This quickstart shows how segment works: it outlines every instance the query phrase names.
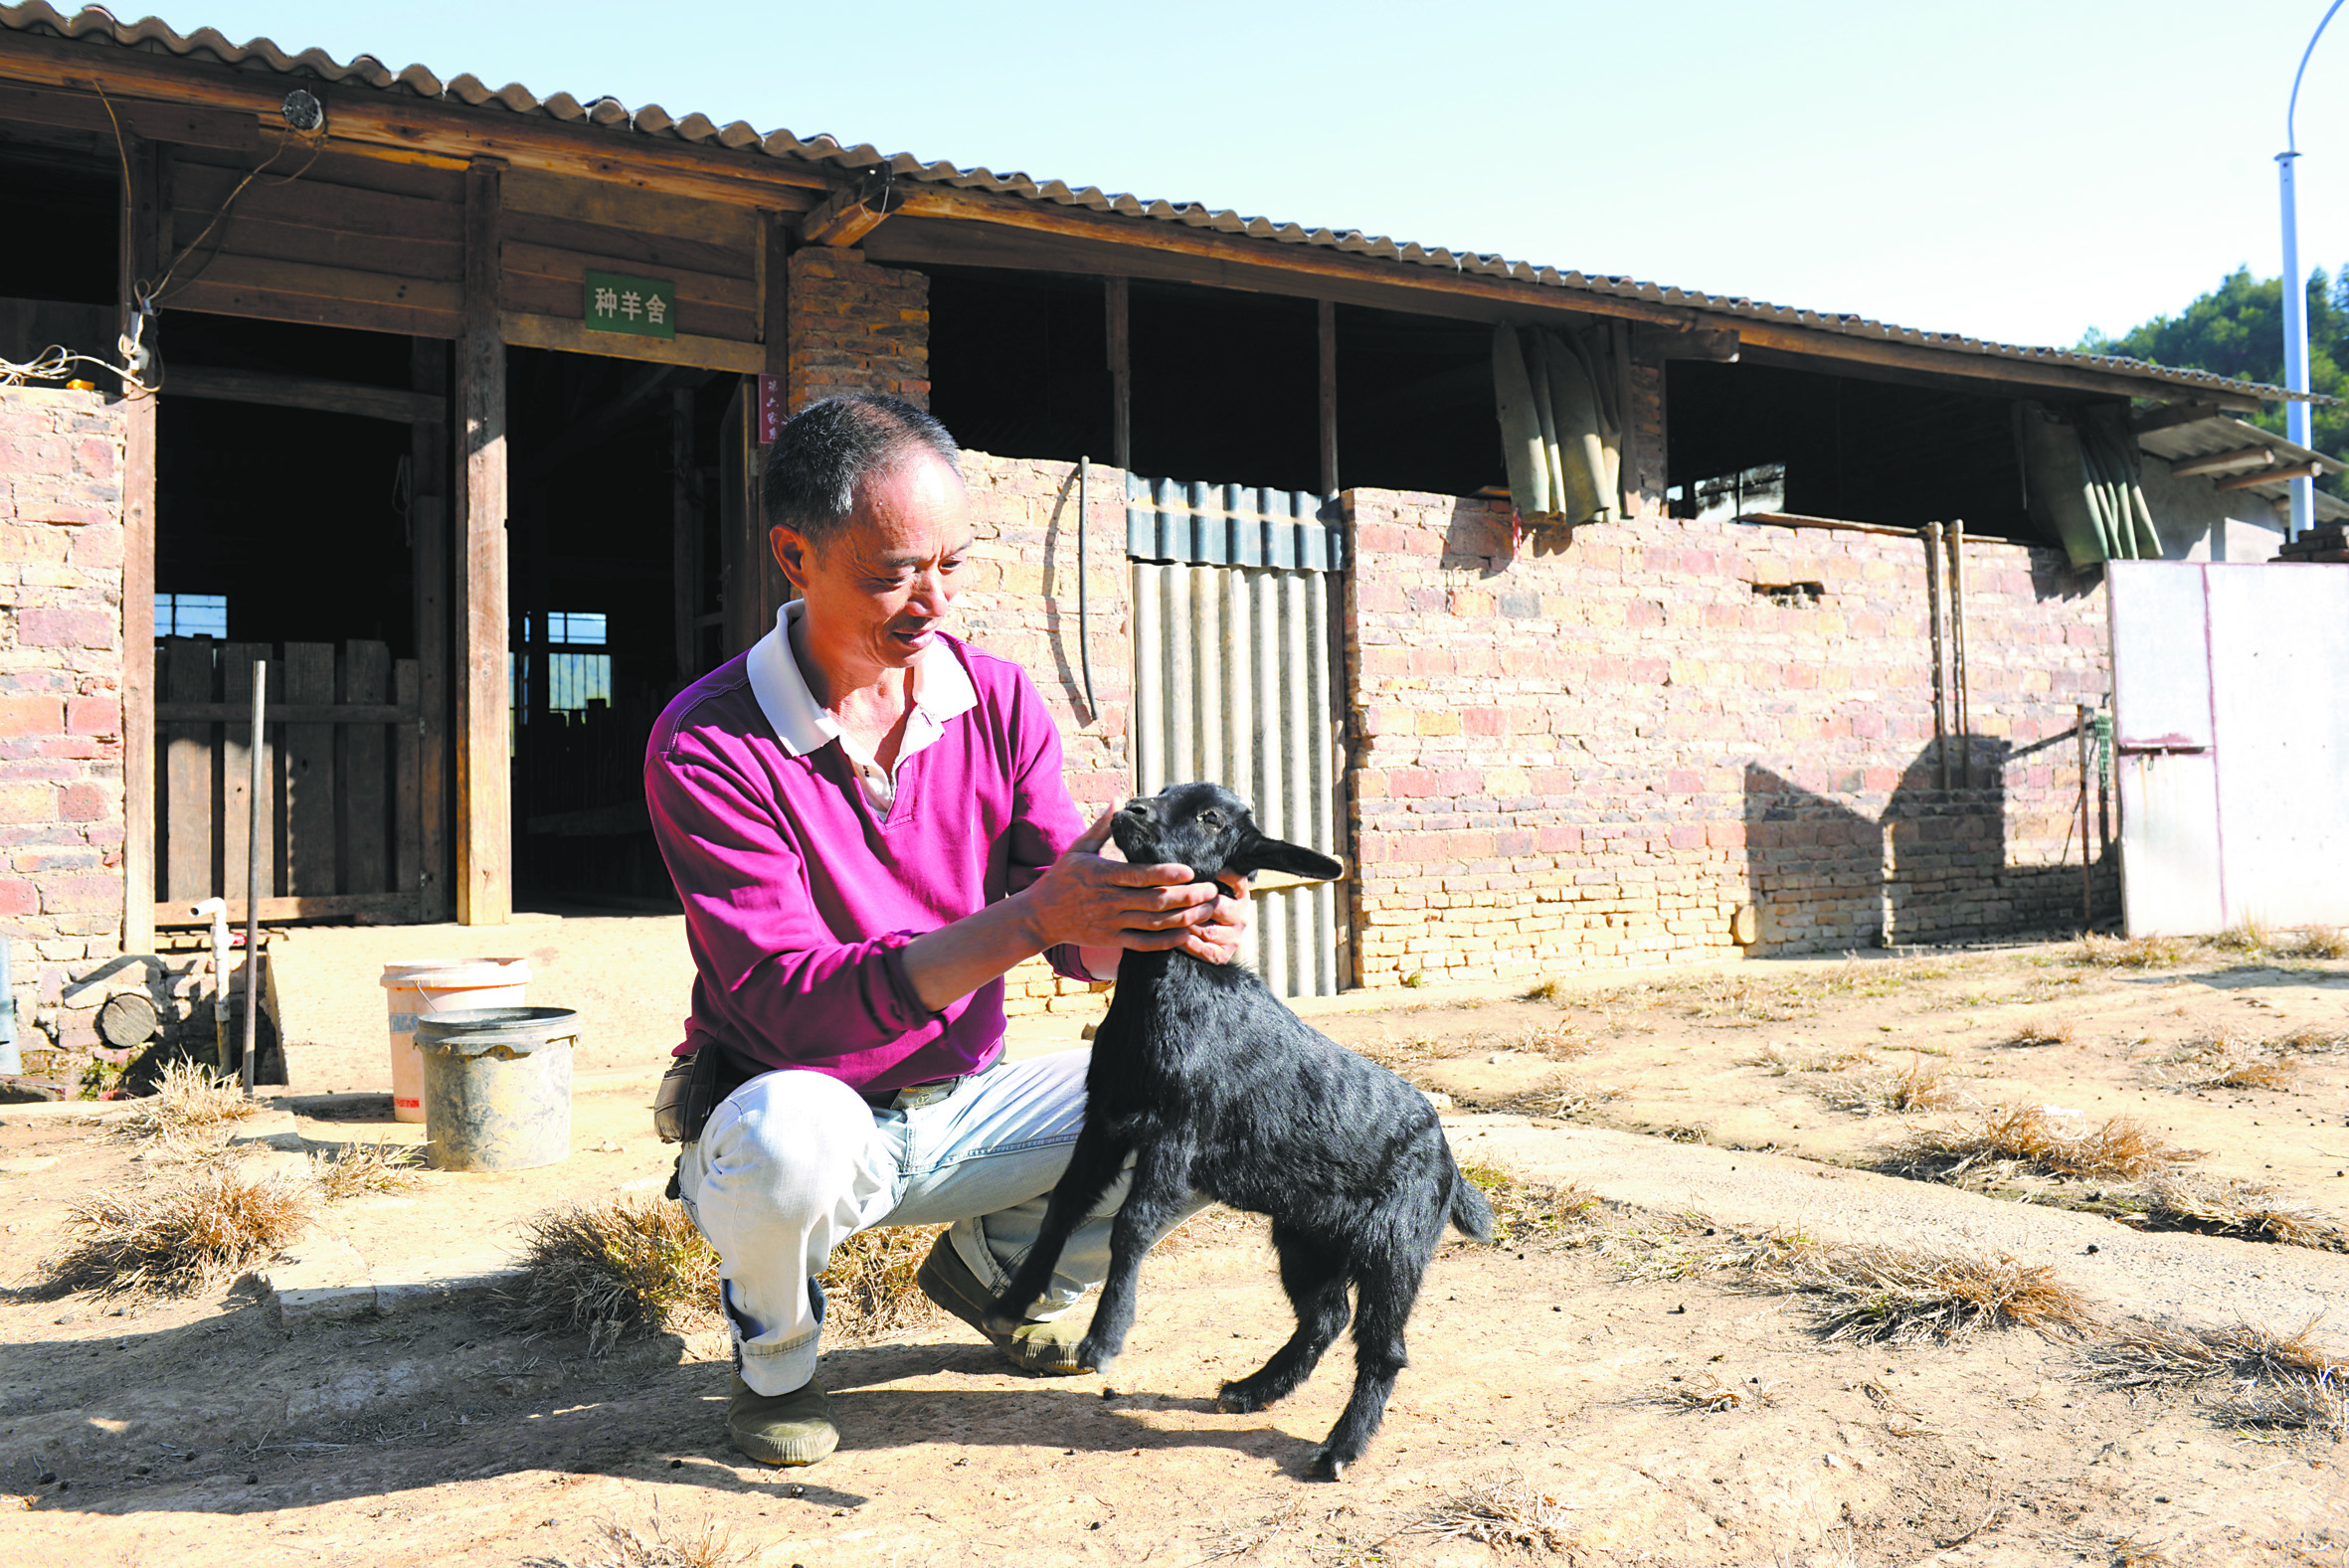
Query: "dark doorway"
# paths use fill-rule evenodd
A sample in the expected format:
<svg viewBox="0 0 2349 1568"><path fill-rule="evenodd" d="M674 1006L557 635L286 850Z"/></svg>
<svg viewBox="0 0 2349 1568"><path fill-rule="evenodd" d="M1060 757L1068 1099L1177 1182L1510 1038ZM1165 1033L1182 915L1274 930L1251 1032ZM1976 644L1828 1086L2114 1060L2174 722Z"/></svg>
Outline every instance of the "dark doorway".
<svg viewBox="0 0 2349 1568"><path fill-rule="evenodd" d="M742 380L716 371L515 348L508 358L511 712L515 891L520 905L587 903L626 908L674 907L673 893L650 833L640 781L645 743L669 697L723 659L718 509L720 429Z"/></svg>

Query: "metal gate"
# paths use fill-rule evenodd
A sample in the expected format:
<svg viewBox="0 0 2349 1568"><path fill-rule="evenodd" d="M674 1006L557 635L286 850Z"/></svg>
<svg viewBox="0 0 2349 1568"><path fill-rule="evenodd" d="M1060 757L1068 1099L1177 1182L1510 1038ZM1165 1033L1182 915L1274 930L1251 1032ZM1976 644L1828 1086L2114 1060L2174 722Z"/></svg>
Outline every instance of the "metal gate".
<svg viewBox="0 0 2349 1568"><path fill-rule="evenodd" d="M2280 928L2349 925L2349 693L2337 674L2349 660L2349 568L2337 565L2114 562L2107 565L2126 928L2130 934L2208 935L2252 923Z"/></svg>
<svg viewBox="0 0 2349 1568"><path fill-rule="evenodd" d="M1259 826L1270 835L1344 857L1341 668L1332 642L1345 539L1336 506L1313 494L1128 476L1128 533L1135 646L1134 771L1142 793L1193 779L1219 783L1250 799ZM1269 877L1252 902L1249 958L1277 995L1333 995L1351 981L1344 896L1335 884L1278 886Z"/></svg>

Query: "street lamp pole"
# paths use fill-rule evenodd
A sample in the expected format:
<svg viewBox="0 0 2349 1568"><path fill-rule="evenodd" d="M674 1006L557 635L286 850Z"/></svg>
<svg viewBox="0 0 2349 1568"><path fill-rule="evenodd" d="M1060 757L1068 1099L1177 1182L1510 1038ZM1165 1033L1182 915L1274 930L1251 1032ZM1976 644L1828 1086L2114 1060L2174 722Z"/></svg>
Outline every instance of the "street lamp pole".
<svg viewBox="0 0 2349 1568"><path fill-rule="evenodd" d="M2277 157L2282 221L2282 241L2285 383L2288 390L2305 396L2309 391L2308 352L2305 287L2297 253L2294 168L2297 157L2295 124L2296 100L2307 64L2321 35L2344 0L2332 0L2309 42L2298 67L2287 106L2287 145ZM2289 481L2290 509L2287 537L2296 541L2313 523L2313 477L2300 477ZM2286 404L2286 436L2302 448L2312 443L2311 406L2302 400Z"/></svg>

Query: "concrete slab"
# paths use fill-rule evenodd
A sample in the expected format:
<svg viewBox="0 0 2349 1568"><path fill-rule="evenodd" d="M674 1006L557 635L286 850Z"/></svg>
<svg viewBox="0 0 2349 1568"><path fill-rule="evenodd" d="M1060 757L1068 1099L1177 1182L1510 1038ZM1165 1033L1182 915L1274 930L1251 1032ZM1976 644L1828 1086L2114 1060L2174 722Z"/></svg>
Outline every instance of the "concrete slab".
<svg viewBox="0 0 2349 1568"><path fill-rule="evenodd" d="M2028 1264L2049 1265L2105 1310L2218 1324L2243 1320L2289 1331L2313 1320L2336 1335L2349 1328L2349 1255L2185 1233L2146 1233L2101 1216L1981 1196L1952 1187L1778 1155L1682 1143L1611 1130L1560 1126L1515 1116L1446 1119L1456 1155L1552 1183L1576 1182L1608 1202L1650 1211L1701 1216L1711 1225L1754 1233L1797 1233L1829 1241L1881 1243L2013 1256Z"/></svg>

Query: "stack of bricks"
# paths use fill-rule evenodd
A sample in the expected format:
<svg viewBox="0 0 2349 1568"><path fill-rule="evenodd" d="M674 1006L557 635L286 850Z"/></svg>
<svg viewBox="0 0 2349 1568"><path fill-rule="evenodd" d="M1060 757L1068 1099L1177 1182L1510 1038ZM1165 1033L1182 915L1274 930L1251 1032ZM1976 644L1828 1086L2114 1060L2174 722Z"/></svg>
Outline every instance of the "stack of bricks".
<svg viewBox="0 0 2349 1568"><path fill-rule="evenodd" d="M791 406L795 411L827 396L881 392L927 408L930 388L928 354L928 277L918 272L871 265L857 250L807 247L789 259L789 308L786 343Z"/></svg>
<svg viewBox="0 0 2349 1568"><path fill-rule="evenodd" d="M1967 617L1973 731L1969 786L1940 789L1933 726L1929 628L1922 542L1866 533L1673 521L1652 515L1512 543L1507 502L1357 490L1346 611L1353 682L1358 975L1365 986L1531 974L1601 965L1820 951L2053 929L2078 916L2079 845L2066 836L2078 783L2069 750L2035 745L2072 729L2076 702L2102 703L2108 670L2101 583L2075 581L2056 552L1993 541L1969 542Z"/></svg>
<svg viewBox="0 0 2349 1568"><path fill-rule="evenodd" d="M1130 793L1126 736L1132 689L1123 471L1097 465L1090 474L1085 614L1098 715L1087 712L1078 636L1077 587L1077 474L1075 464L966 453L963 464L977 537L956 605L961 633L978 646L1022 665L1037 686L1061 734L1067 786L1087 820ZM1006 976L1005 1008L1012 1013L1098 1009L1100 987L1059 978L1038 960L1020 965Z"/></svg>
<svg viewBox="0 0 2349 1568"><path fill-rule="evenodd" d="M2297 539L2285 542L2274 559L2281 562L2320 563L2349 563L2349 529L2340 524L2325 524L2305 529Z"/></svg>
<svg viewBox="0 0 2349 1568"><path fill-rule="evenodd" d="M28 1027L40 1016L57 1018L67 975L119 952L124 904L125 807L121 717L123 538L119 481L124 445L121 410L98 394L62 390L0 389L0 840L8 861L0 882L0 933L11 937L20 1044L39 1046ZM85 1009L66 1008L65 1044L82 1045L99 996Z"/></svg>

